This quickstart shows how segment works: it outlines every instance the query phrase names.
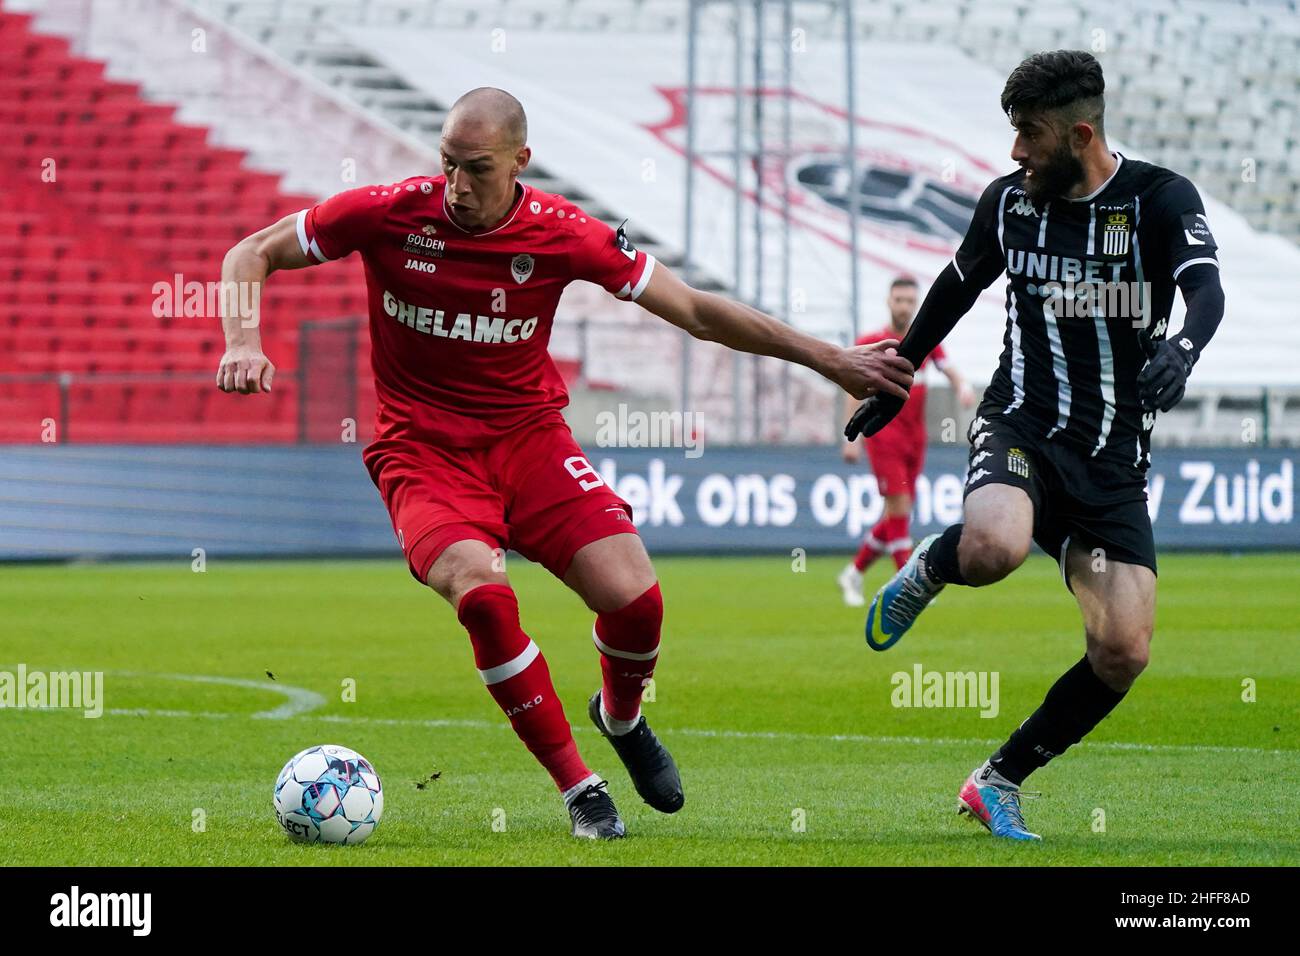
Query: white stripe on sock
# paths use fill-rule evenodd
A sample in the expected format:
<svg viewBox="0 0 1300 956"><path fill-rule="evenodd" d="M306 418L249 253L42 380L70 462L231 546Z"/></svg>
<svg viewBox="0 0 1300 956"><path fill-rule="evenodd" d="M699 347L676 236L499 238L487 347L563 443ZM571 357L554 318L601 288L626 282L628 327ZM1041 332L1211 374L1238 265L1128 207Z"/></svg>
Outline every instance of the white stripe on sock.
<svg viewBox="0 0 1300 956"><path fill-rule="evenodd" d="M502 682L522 672L538 657L540 651L537 645L530 639L524 650L512 660L485 670L479 670L480 675L485 684L489 686Z"/></svg>
<svg viewBox="0 0 1300 956"><path fill-rule="evenodd" d="M592 637L595 644L602 653L608 656L629 660L642 661L654 659L658 652L658 643L656 643L655 648L647 652L642 653L626 651L613 648L606 644L600 639L593 625Z"/></svg>

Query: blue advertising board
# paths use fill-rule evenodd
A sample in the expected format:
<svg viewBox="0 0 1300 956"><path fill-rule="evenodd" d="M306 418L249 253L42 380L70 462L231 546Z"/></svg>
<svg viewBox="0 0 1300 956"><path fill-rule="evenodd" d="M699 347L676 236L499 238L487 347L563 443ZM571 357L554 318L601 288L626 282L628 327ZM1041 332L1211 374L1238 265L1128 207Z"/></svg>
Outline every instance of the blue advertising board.
<svg viewBox="0 0 1300 956"><path fill-rule="evenodd" d="M210 555L398 555L393 530L355 446L49 446L0 448L0 559L189 555L195 547ZM880 518L883 502L868 468L844 463L834 449L819 447L709 448L691 458L681 449L588 449L592 467L634 507L637 525L654 553L846 551ZM1295 517L1295 452L1288 449L1218 449L1157 449L1147 488L1157 543L1163 549L1300 549L1300 526ZM964 446L931 446L917 489L913 536L959 521L966 459Z"/></svg>

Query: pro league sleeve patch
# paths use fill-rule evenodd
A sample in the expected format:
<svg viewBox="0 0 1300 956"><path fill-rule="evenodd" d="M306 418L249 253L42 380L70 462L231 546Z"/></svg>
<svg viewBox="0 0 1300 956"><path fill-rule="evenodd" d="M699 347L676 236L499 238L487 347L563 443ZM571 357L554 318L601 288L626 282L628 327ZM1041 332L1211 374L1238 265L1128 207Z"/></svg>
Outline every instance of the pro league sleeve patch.
<svg viewBox="0 0 1300 956"><path fill-rule="evenodd" d="M1190 246L1202 246L1212 249L1217 248L1217 244L1210 230L1206 216L1202 213L1186 213L1181 218L1186 243Z"/></svg>

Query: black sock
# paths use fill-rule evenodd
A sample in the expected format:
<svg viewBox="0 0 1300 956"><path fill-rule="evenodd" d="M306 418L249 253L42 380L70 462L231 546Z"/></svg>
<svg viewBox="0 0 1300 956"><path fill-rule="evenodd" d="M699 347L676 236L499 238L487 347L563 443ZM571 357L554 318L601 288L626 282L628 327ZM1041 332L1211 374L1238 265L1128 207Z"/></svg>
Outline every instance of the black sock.
<svg viewBox="0 0 1300 956"><path fill-rule="evenodd" d="M1011 736L990 760L993 769L1017 786L1033 771L1041 767L1079 741L1109 714L1125 695L1110 688L1095 674L1086 656L1060 677L1048 692L1042 704Z"/></svg>
<svg viewBox="0 0 1300 956"><path fill-rule="evenodd" d="M967 581L961 573L958 558L958 545L964 524L958 523L947 528L929 548L926 554L926 573L933 579L949 584L968 585Z"/></svg>

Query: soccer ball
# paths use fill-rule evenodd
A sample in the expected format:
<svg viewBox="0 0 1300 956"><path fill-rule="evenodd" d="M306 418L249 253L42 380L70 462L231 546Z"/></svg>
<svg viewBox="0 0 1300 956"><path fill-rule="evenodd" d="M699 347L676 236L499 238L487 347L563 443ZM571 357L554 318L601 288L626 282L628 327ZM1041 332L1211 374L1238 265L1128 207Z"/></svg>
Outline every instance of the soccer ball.
<svg viewBox="0 0 1300 956"><path fill-rule="evenodd" d="M320 745L303 750L288 761L277 778L273 798L277 820L292 840L307 843L317 842L355 844L363 842L377 826L382 816L384 801L380 779L367 759L349 748L336 745Z"/></svg>

